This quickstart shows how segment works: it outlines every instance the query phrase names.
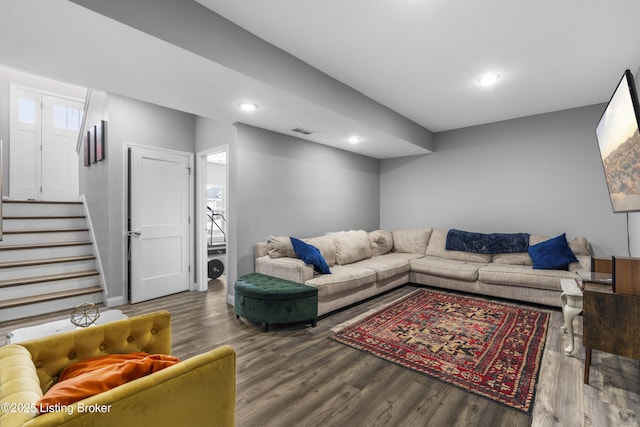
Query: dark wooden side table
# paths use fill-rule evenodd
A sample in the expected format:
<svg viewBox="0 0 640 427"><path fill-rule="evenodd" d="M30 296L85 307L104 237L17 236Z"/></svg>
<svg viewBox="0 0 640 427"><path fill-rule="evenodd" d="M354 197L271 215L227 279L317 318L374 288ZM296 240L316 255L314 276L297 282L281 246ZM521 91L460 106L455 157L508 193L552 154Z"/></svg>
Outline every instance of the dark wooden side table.
<svg viewBox="0 0 640 427"><path fill-rule="evenodd" d="M595 349L634 359L640 359L640 296L617 294L605 287L599 288L588 286L585 282L585 287L583 295L583 340L586 350L585 362L584 383L589 384L589 372L591 361L592 350Z"/></svg>

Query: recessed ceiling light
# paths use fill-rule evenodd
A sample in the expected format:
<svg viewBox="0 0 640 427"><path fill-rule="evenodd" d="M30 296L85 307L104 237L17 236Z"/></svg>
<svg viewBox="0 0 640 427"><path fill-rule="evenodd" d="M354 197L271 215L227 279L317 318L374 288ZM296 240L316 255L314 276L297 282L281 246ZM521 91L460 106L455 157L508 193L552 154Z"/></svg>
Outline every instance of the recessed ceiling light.
<svg viewBox="0 0 640 427"><path fill-rule="evenodd" d="M250 112L257 110L259 107L259 105L254 103L244 102L238 104L239 108L243 110L243 111Z"/></svg>
<svg viewBox="0 0 640 427"><path fill-rule="evenodd" d="M490 86L496 83L500 78L500 74L496 73L489 73L482 75L478 80L479 83L484 86Z"/></svg>
<svg viewBox="0 0 640 427"><path fill-rule="evenodd" d="M353 136L348 139L348 143L355 144L361 141L361 138L357 136Z"/></svg>

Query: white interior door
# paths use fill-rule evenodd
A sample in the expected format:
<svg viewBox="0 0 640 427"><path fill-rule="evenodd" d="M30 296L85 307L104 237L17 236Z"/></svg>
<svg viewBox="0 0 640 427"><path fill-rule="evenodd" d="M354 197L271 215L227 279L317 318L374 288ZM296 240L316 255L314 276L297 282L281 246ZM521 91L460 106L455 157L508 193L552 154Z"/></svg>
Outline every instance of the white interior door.
<svg viewBox="0 0 640 427"><path fill-rule="evenodd" d="M191 181L190 172L193 160L191 155L137 147L130 147L130 186L129 193L130 203L130 290L131 302L135 303L183 291L189 290L190 270L190 243Z"/></svg>

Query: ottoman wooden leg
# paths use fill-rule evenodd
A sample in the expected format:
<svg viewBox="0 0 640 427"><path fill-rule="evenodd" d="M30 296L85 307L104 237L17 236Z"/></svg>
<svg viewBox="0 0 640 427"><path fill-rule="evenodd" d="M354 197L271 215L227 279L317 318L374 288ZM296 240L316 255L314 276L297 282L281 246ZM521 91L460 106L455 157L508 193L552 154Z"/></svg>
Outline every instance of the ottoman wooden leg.
<svg viewBox="0 0 640 427"><path fill-rule="evenodd" d="M317 322L316 319L312 319L311 322L312 327L316 327Z"/></svg>
<svg viewBox="0 0 640 427"><path fill-rule="evenodd" d="M269 324L266 322L262 322L262 328L263 332L267 332L269 329Z"/></svg>

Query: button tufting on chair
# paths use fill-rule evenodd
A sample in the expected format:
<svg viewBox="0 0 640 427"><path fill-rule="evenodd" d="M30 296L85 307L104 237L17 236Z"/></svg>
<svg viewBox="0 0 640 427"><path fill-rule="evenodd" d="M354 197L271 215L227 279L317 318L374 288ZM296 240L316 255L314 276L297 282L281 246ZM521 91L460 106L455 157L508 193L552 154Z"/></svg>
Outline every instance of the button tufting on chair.
<svg viewBox="0 0 640 427"><path fill-rule="evenodd" d="M236 401L235 352L231 346L223 346L182 361L178 364L118 386L112 391L99 393L91 397L91 404L83 407L96 409L81 411L80 402L69 405L63 410L38 415L36 411L22 411L5 412L0 407L0 426L36 425L41 426L83 426L194 425L211 425L213 419L221 427L233 427ZM147 340L145 353L170 356L171 346L171 314L165 310L141 315L96 326L0 347L0 403L18 408L37 408L37 402L59 381L59 373L66 367L95 356L116 353L134 353L140 351L137 344ZM151 336L151 328L156 329L156 334Z"/></svg>

